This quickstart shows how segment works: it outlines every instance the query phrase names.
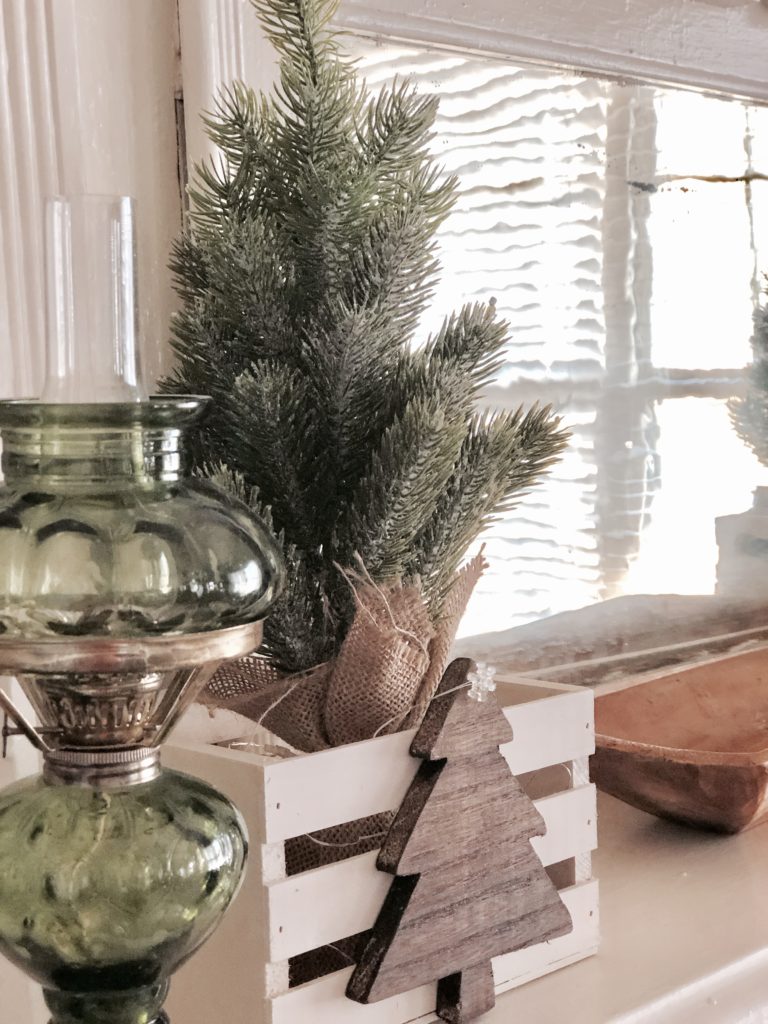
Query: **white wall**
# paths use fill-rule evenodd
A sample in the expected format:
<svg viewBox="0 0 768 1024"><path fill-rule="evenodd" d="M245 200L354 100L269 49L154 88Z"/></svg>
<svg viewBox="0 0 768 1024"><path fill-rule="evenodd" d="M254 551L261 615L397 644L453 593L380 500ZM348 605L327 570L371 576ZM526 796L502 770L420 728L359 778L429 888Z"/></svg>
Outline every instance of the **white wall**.
<svg viewBox="0 0 768 1024"><path fill-rule="evenodd" d="M59 192L131 194L138 200L139 279L144 361L151 381L168 365L167 324L174 301L166 264L170 245L180 226L175 104L178 64L178 38L175 0L2 0L0 7L0 397L32 396L39 391L43 371L44 329L42 233L44 196Z"/></svg>

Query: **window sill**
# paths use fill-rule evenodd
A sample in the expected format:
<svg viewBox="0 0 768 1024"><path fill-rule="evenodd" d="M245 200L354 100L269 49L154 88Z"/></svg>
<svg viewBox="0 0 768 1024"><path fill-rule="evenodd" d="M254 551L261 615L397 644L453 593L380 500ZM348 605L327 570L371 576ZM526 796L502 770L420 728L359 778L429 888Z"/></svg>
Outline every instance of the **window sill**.
<svg viewBox="0 0 768 1024"><path fill-rule="evenodd" d="M599 849L595 857L595 871L600 880L602 944L598 955L500 997L495 1010L485 1018L486 1024L509 1024L511 1020L534 1021L538 1024L706 1024L754 1024L768 1018L768 828L762 826L735 836L717 836L664 822L600 794Z"/></svg>
<svg viewBox="0 0 768 1024"><path fill-rule="evenodd" d="M504 994L482 1024L508 1024L512 1021L558 1024L751 1024L768 1019L768 827L762 826L735 836L715 836L661 821L600 794L600 847L594 860L601 887L602 946L598 955ZM5 960L0 960L0 990L3 994L4 1020L25 1020L32 1024L42 1024L47 1019L38 990Z"/></svg>

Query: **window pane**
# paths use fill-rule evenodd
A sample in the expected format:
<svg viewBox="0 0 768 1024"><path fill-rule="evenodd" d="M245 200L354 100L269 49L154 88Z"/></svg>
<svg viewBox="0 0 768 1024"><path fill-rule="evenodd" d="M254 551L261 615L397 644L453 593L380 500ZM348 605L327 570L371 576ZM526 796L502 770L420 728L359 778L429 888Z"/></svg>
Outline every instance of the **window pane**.
<svg viewBox="0 0 768 1024"><path fill-rule="evenodd" d="M726 400L743 388L743 367L751 357L752 317L762 272L768 262L768 111L738 102L644 85L620 84L486 58L361 39L352 42L370 86L376 88L396 76L411 75L419 90L441 96L433 149L461 184L456 208L441 230L442 281L419 335L425 337L461 302L494 298L511 328L504 369L484 400L504 408L539 399L555 403L574 434L570 448L551 476L484 537L490 562L462 625L462 634L499 630L626 593L714 594L718 559L714 519L750 508L753 490L768 476L731 427Z"/></svg>
<svg viewBox="0 0 768 1024"><path fill-rule="evenodd" d="M653 252L652 359L657 366L678 367L691 370L744 366L751 358L750 340L752 332L752 287L755 274L755 255L750 246L750 210L745 199L745 184L739 183L690 182L686 180L662 186L652 198L649 231Z"/></svg>

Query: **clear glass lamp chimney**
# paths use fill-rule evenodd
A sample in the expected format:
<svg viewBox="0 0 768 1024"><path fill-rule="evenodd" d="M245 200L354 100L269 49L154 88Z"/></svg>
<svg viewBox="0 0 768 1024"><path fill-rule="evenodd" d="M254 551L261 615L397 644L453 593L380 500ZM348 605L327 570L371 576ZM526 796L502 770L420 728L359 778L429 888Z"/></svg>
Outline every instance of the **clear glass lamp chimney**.
<svg viewBox="0 0 768 1024"><path fill-rule="evenodd" d="M44 753L45 774L0 790L0 952L43 986L52 1024L169 1024L162 1007L171 975L211 933L239 888L247 849L245 826L230 801L203 782L162 768L158 749L171 727L222 661L244 656L259 646L262 618L282 587L283 569L278 548L251 510L189 471L185 435L204 412L209 399L198 396L147 396L140 376L137 340L134 208L129 197L80 196L52 199L47 208L48 372L41 400L0 401L3 483L0 487L0 674L15 673L42 722L42 737L0 690L0 705Z"/></svg>
<svg viewBox="0 0 768 1024"><path fill-rule="evenodd" d="M46 207L47 315L47 371L41 399L47 403L106 403L144 401L147 397L141 374L137 335L137 311L135 217L134 199L126 196L79 195L49 198Z"/></svg>

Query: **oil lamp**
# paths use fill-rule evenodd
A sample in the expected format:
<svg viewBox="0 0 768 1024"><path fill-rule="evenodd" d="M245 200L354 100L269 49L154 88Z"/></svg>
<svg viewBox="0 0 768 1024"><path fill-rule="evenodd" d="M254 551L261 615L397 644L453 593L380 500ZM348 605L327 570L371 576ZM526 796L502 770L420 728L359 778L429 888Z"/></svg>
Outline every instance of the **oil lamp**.
<svg viewBox="0 0 768 1024"><path fill-rule="evenodd" d="M187 472L183 437L205 411L206 398L147 398L142 385L137 348L133 203L126 197L89 197L52 199L47 209L48 371L41 401L0 401L4 483L0 493L0 673L17 676L41 723L29 723L1 690L0 703L17 727L43 752L43 773L0 791L0 950L42 986L53 1024L161 1024L170 975L212 932L238 889L248 841L240 815L227 799L202 781L160 767L160 745L173 725L222 661L253 651L260 644L260 621L279 590L283 575L275 545L248 509Z"/></svg>

